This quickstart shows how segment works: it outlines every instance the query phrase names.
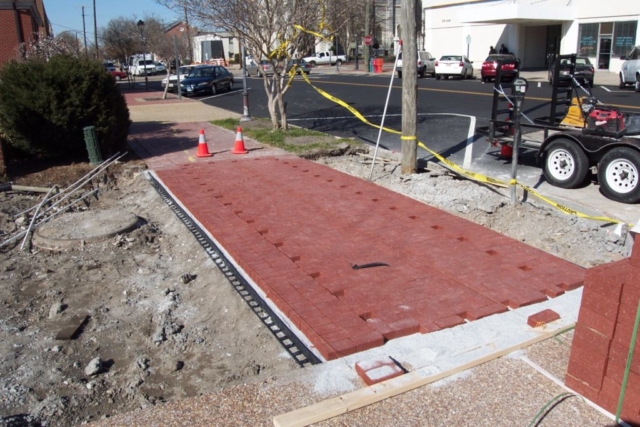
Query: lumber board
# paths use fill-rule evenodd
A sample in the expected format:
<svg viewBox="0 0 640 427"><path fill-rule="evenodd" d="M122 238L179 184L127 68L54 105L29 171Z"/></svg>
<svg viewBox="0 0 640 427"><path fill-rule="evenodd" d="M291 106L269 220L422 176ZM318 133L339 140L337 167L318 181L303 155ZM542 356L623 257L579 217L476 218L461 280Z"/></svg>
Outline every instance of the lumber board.
<svg viewBox="0 0 640 427"><path fill-rule="evenodd" d="M520 349L569 331L575 327L575 322L560 329L544 332L534 337L512 346L492 352L484 356L448 370L434 374L430 371L430 367L422 368L404 375L361 389L274 417L273 421L274 427L304 427L363 407L437 381L503 356Z"/></svg>

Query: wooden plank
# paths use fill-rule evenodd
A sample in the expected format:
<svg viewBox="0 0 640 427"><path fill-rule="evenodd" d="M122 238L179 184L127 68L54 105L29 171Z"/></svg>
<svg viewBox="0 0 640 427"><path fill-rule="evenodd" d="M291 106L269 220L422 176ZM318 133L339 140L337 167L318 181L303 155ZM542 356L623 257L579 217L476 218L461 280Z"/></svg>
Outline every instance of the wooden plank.
<svg viewBox="0 0 640 427"><path fill-rule="evenodd" d="M69 340L73 338L79 330L85 323L88 319L89 315L80 315L72 317L69 321L68 325L59 331L55 337L56 340Z"/></svg>
<svg viewBox="0 0 640 427"><path fill-rule="evenodd" d="M333 398L296 410L273 417L274 427L303 427L343 414L434 382L503 356L520 349L569 331L575 327L575 322L568 326L557 330L546 332L516 345L496 351L452 369L432 375L427 367L387 381Z"/></svg>

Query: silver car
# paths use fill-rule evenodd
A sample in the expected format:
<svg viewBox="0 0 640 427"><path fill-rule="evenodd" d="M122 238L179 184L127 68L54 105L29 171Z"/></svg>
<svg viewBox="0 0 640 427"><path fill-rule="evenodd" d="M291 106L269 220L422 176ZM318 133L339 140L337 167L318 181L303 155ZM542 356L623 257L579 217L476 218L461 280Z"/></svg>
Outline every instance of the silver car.
<svg viewBox="0 0 640 427"><path fill-rule="evenodd" d="M245 67L245 73L247 77L255 76L260 77L264 75L274 75L274 69L272 63L268 60L261 60L259 65L252 61L250 64Z"/></svg>
<svg viewBox="0 0 640 427"><path fill-rule="evenodd" d="M640 92L640 46L635 46L628 57L627 56L621 67L621 70L619 76L619 88L625 88L626 85L634 85L635 92Z"/></svg>

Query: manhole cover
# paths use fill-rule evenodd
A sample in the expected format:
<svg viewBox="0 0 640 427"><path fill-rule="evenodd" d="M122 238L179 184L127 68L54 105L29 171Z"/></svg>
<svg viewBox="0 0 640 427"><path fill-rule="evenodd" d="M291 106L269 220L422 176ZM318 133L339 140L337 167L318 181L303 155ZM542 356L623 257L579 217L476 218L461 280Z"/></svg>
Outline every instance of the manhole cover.
<svg viewBox="0 0 640 427"><path fill-rule="evenodd" d="M103 210L101 211L89 211L78 213L66 214L47 223L37 228L34 234L33 244L41 248L55 250L71 248L77 245L82 241L87 242L97 242L131 230L135 227L138 221L138 216L130 212L114 210Z"/></svg>

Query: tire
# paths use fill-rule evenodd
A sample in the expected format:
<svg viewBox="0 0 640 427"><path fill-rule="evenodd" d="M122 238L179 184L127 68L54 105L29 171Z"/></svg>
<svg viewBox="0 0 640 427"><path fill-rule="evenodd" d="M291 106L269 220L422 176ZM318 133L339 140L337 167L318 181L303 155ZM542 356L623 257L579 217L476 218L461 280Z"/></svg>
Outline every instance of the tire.
<svg viewBox="0 0 640 427"><path fill-rule="evenodd" d="M619 83L618 87L619 89L623 89L627 86L626 85L623 80L622 73L620 73L619 76Z"/></svg>
<svg viewBox="0 0 640 427"><path fill-rule="evenodd" d="M640 92L640 74L636 74L636 77L634 87L635 92Z"/></svg>
<svg viewBox="0 0 640 427"><path fill-rule="evenodd" d="M314 67L316 66L316 62L315 61L311 61L310 64L313 68Z"/></svg>
<svg viewBox="0 0 640 427"><path fill-rule="evenodd" d="M627 147L615 147L605 154L600 162L598 169L598 179L600 186L600 191L609 199L623 203L636 203L640 201L640 152L634 149Z"/></svg>
<svg viewBox="0 0 640 427"><path fill-rule="evenodd" d="M420 78L425 78L426 76L426 70L422 70L421 72L420 70L418 74Z"/></svg>
<svg viewBox="0 0 640 427"><path fill-rule="evenodd" d="M340 66L342 65L342 60L338 59L336 62L337 65Z"/></svg>
<svg viewBox="0 0 640 427"><path fill-rule="evenodd" d="M444 80L448 80L449 76L448 75L444 75L442 76Z"/></svg>
<svg viewBox="0 0 640 427"><path fill-rule="evenodd" d="M118 82L121 81L121 77L119 76L115 76L115 80Z"/></svg>
<svg viewBox="0 0 640 427"><path fill-rule="evenodd" d="M217 95L218 92L216 84L214 84L216 83L212 84L211 89L211 95L214 96L212 95Z"/></svg>
<svg viewBox="0 0 640 427"><path fill-rule="evenodd" d="M589 88L593 88L594 86L594 80L589 80L588 79L587 84Z"/></svg>
<svg viewBox="0 0 640 427"><path fill-rule="evenodd" d="M397 74L398 78L400 78L401 80L402 76L402 72L401 70L397 70Z"/></svg>
<svg viewBox="0 0 640 427"><path fill-rule="evenodd" d="M581 148L575 143L567 139L557 139L551 143L545 151L544 170L544 176L549 183L557 187L568 189L575 188L583 184L587 177L589 170L589 164L587 156Z"/></svg>
<svg viewBox="0 0 640 427"><path fill-rule="evenodd" d="M435 76L436 80L440 80L441 79L441 75L437 74Z"/></svg>

